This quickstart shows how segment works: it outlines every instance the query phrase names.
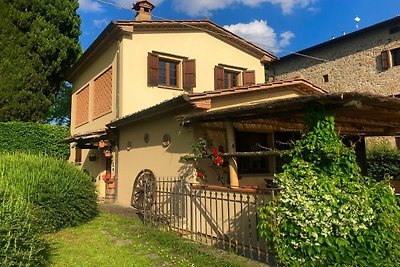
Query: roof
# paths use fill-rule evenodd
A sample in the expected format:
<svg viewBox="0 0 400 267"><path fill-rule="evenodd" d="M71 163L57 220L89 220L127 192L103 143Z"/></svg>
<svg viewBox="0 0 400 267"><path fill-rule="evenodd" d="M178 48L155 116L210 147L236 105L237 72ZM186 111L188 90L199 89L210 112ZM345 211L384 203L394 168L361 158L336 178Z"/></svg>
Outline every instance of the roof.
<svg viewBox="0 0 400 267"><path fill-rule="evenodd" d="M107 132L106 129L97 129L99 130L85 132L83 133L76 134L66 138L63 141L67 143L83 141L88 140L99 140L107 136Z"/></svg>
<svg viewBox="0 0 400 267"><path fill-rule="evenodd" d="M264 63L278 58L271 53L259 47L231 32L208 20L179 20L169 21L163 20L141 21L119 20L117 21L113 21L108 25L70 69L67 74L67 79L71 80L79 71L84 65L84 63L89 61L105 48L118 39L117 37L123 33L133 33L136 31L186 31L202 31L210 33L211 35L224 41L240 49L245 51L251 55L258 58Z"/></svg>
<svg viewBox="0 0 400 267"><path fill-rule="evenodd" d="M335 45L350 39L359 37L363 35L367 35L373 31L382 28L386 28L393 25L400 24L400 16L395 16L395 17L362 29L352 32L336 38L330 40L313 46L296 52L282 57L275 61L279 62L289 60L290 60L299 56L296 54L302 54L311 55L315 51L319 49L324 48Z"/></svg>
<svg viewBox="0 0 400 267"><path fill-rule="evenodd" d="M394 135L400 132L400 99L393 97L387 97L369 94L363 94L355 92L316 94L266 102L250 105L246 105L205 112L196 114L179 117L185 123L211 123L224 121L228 119L235 122L255 122L258 124L268 124L279 125L288 130L302 130L304 123L304 112L311 106L316 105L323 106L335 115L339 131L346 133L372 135L384 136L385 135Z"/></svg>
<svg viewBox="0 0 400 267"><path fill-rule="evenodd" d="M279 89L287 87L303 94L315 94L326 93L326 91L304 79L299 78L291 79L255 85L237 87L226 89L210 91L206 91L201 93L193 93L188 95L191 100L206 98L223 97L221 96L236 95L245 93L254 92L268 90L272 90Z"/></svg>
<svg viewBox="0 0 400 267"><path fill-rule="evenodd" d="M289 88L303 93L304 94L318 94L325 93L325 91L305 80L301 79L293 79L289 80L248 86L246 86L214 91L208 91L201 93L184 94L169 100L164 101L156 105L114 120L105 126L110 127L119 127L131 123L145 120L158 115L178 110L184 110L189 108L208 109L207 105L204 105L204 101L215 98L219 98L229 96L236 96L240 97L241 94L253 92L258 92L268 90L274 90L282 88Z"/></svg>

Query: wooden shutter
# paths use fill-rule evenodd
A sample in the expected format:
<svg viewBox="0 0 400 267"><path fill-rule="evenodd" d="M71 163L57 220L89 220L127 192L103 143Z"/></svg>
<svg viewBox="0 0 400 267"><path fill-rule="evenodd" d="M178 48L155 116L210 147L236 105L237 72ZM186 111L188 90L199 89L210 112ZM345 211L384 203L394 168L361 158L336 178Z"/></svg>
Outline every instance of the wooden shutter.
<svg viewBox="0 0 400 267"><path fill-rule="evenodd" d="M195 59L184 59L182 65L183 63L183 89L188 90L190 90L196 87L196 64Z"/></svg>
<svg viewBox="0 0 400 267"><path fill-rule="evenodd" d="M247 70L249 71L244 71L243 74L243 85L246 86L254 85L255 83L255 71L253 70Z"/></svg>
<svg viewBox="0 0 400 267"><path fill-rule="evenodd" d="M157 54L149 53L148 56L148 85L151 86L157 86L159 82L159 57Z"/></svg>
<svg viewBox="0 0 400 267"><path fill-rule="evenodd" d="M215 90L223 89L224 87L224 68L220 66L215 66L214 72L215 84Z"/></svg>
<svg viewBox="0 0 400 267"><path fill-rule="evenodd" d="M75 162L78 163L82 162L82 149L78 147L75 147Z"/></svg>
<svg viewBox="0 0 400 267"><path fill-rule="evenodd" d="M389 55L389 51L387 49L386 51L382 51L381 53L382 69L385 70L389 69L390 65Z"/></svg>

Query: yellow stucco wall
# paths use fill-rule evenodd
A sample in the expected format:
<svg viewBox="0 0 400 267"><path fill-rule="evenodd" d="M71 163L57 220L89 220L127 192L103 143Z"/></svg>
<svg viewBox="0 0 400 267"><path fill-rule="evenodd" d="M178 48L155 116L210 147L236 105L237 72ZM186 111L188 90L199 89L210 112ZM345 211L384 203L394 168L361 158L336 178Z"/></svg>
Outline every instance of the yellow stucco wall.
<svg viewBox="0 0 400 267"><path fill-rule="evenodd" d="M144 169L150 169L156 177L177 177L191 171L186 169L184 164L179 162L181 157L190 151L190 145L193 141L193 130L189 127L181 127L175 118L176 114L167 116L153 118L152 120L122 127L120 130L119 149L118 159L117 188L118 195L117 202L122 205L127 206L131 205L131 197L134 180L139 172ZM163 135L168 133L171 137L171 145L166 148L161 147ZM149 142L145 144L144 136L147 132L150 137ZM128 151L128 143L129 141L132 148Z"/></svg>
<svg viewBox="0 0 400 267"><path fill-rule="evenodd" d="M153 32L149 33L135 32L131 38L127 37L122 41L121 50L123 57L121 63L123 71L121 85L122 90L121 95L121 115L129 114L140 110L147 106L151 106L184 93L184 90L178 90L147 86L147 59L148 53L154 51L161 52L196 60L196 87L193 92L214 91L214 69L215 65L222 64L255 70L256 74L256 83L265 83L264 68L259 59L254 57L249 54L230 45L223 41L203 32L187 32L181 33L167 32Z"/></svg>

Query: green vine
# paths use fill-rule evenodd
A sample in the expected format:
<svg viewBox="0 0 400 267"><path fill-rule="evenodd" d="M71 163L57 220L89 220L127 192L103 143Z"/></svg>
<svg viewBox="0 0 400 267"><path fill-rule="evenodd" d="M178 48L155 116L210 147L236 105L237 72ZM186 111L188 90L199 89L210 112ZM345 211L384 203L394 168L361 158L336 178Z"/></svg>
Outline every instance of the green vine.
<svg viewBox="0 0 400 267"><path fill-rule="evenodd" d="M367 177L361 175L360 169L357 164L354 150L345 146L334 129L334 117L321 109L316 109L308 112L306 116L306 133L289 154L290 162L283 167L283 172L277 175L275 180L278 187L282 189L277 197L266 206L260 209L260 222L258 226L261 234L276 254L279 261L283 264L290 266L399 266L400 262L400 212L388 180L377 183Z"/></svg>

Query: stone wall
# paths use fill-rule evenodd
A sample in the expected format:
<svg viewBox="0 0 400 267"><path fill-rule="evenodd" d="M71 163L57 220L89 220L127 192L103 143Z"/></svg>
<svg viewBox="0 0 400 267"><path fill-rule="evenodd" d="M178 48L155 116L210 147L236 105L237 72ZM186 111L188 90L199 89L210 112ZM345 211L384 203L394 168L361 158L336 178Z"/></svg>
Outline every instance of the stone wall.
<svg viewBox="0 0 400 267"><path fill-rule="evenodd" d="M314 49L306 54L327 60L328 61L324 62L299 56L291 56L279 61L273 62L269 68L270 81L283 80L296 77L303 78L311 82L329 92L350 91L366 92L384 95L400 94L400 65L392 67L387 70L382 70L381 55L382 50L388 50L400 47L400 33L389 34L389 29L395 25L386 25L386 27L374 29L360 34L345 36L329 45ZM324 81L324 75L328 75L329 82Z"/></svg>

